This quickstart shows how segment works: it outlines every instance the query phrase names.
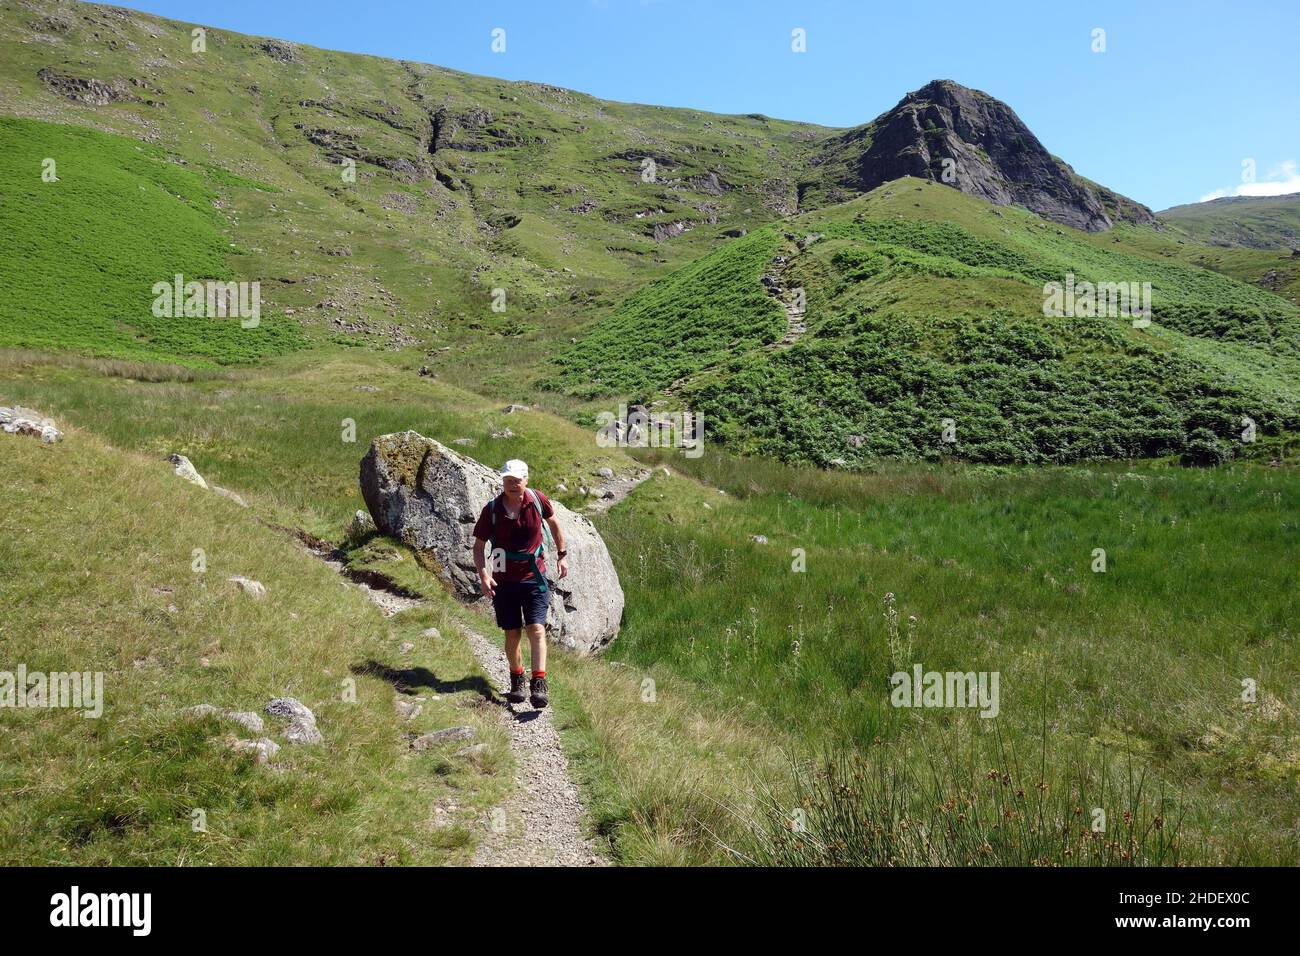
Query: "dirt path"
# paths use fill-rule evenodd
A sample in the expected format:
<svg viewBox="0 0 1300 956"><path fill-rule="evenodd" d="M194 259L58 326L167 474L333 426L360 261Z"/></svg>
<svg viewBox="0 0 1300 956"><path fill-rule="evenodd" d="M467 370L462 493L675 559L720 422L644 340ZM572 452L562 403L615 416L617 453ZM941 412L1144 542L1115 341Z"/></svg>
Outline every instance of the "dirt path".
<svg viewBox="0 0 1300 956"><path fill-rule="evenodd" d="M551 719L552 709L533 710L527 702L515 706L503 702L502 720L507 722L516 767L514 791L492 815L488 833L476 851L473 866L572 866L608 864L582 835L581 820L584 810L578 791L569 775L567 759L560 745L559 735ZM485 637L464 626L462 632L483 669L497 687L508 684L508 666L503 650Z"/></svg>
<svg viewBox="0 0 1300 956"><path fill-rule="evenodd" d="M578 791L569 774L567 761L548 708L536 712L529 704L511 705L498 694L502 721L508 728L515 765L515 786L510 796L484 821L486 832L473 858L473 866L564 866L609 865L584 836L581 823L585 810ZM426 602L387 586L376 576L364 581L348 571L332 546L289 529L305 550L327 563L365 593L386 618ZM508 669L504 651L482 635L465 626L460 627L476 659L498 691L508 684Z"/></svg>

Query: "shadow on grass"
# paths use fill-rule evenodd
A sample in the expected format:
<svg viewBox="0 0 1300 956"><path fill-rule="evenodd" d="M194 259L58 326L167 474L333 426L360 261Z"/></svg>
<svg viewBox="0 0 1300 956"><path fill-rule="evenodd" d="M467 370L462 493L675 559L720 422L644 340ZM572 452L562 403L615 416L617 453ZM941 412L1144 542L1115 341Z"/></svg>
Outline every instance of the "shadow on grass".
<svg viewBox="0 0 1300 956"><path fill-rule="evenodd" d="M476 692L487 701L494 703L500 702L492 685L482 676L467 677L452 681L440 679L434 672L424 667L397 669L371 659L362 664L353 664L350 670L359 676L375 677L390 683L398 693L412 693L421 688L427 688L441 694L452 694L467 690Z"/></svg>

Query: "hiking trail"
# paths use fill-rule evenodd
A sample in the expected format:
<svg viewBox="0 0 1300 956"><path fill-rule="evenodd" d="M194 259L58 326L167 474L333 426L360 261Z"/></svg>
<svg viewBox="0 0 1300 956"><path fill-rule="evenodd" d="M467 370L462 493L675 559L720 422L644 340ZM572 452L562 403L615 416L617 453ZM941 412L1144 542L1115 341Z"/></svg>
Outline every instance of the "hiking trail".
<svg viewBox="0 0 1300 956"><path fill-rule="evenodd" d="M515 769L515 785L509 796L482 821L485 832L474 854L472 866L577 866L610 864L583 835L581 823L585 810L580 794L571 777L550 707L537 711L530 704L510 705L500 693L508 683L508 667L503 649L465 625L458 625L472 652L494 687L493 702L501 706L501 721L507 726ZM285 529L296 537L304 550L321 559L365 593L385 617L429 603L403 591L374 574L361 576L346 568L335 546L294 529Z"/></svg>

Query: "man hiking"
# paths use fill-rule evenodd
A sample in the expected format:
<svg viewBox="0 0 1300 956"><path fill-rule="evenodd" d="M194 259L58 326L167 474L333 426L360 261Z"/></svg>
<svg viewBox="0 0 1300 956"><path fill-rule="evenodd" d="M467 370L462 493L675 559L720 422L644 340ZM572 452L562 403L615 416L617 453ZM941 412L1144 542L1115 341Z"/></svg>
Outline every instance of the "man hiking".
<svg viewBox="0 0 1300 956"><path fill-rule="evenodd" d="M558 553L560 579L568 574L567 553L562 532L549 499L543 494L527 487L528 467L523 460L511 459L501 469L504 491L485 505L474 528L474 558L483 592L492 598L497 624L505 633L505 648L510 670L510 686L505 698L513 704L524 701L524 671L520 646L522 626L528 628L532 670L528 693L533 707L539 709L547 706L545 623L551 595L545 574L543 524L548 527ZM485 550L490 541L492 550L491 566L485 561Z"/></svg>

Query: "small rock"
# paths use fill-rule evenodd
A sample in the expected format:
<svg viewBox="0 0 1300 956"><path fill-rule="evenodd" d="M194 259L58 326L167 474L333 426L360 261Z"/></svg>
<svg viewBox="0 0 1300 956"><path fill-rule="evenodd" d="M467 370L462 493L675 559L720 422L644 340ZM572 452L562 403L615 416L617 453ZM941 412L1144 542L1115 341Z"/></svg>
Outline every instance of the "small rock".
<svg viewBox="0 0 1300 956"><path fill-rule="evenodd" d="M454 756L461 757L473 757L485 753L489 748L488 744L484 743L478 743L459 749Z"/></svg>
<svg viewBox="0 0 1300 956"><path fill-rule="evenodd" d="M404 654L408 654L414 649L415 645L410 642L402 642L399 646L399 653Z"/></svg>
<svg viewBox="0 0 1300 956"><path fill-rule="evenodd" d="M509 427L497 432L493 432L491 437L494 439L506 439L514 437L513 431Z"/></svg>
<svg viewBox="0 0 1300 956"><path fill-rule="evenodd" d="M563 483L558 483L556 486L556 490L559 492L567 492L567 486Z"/></svg>
<svg viewBox="0 0 1300 956"><path fill-rule="evenodd" d="M241 753L250 752L254 754L255 761L260 764L268 763L280 753L280 745L268 738L261 738L257 740L237 740L231 745L233 750Z"/></svg>
<svg viewBox="0 0 1300 956"><path fill-rule="evenodd" d="M240 495L227 489L214 485L209 487L213 492L232 501L241 507L247 508L248 504Z"/></svg>
<svg viewBox="0 0 1300 956"><path fill-rule="evenodd" d="M437 627L429 627L421 633L423 637L434 640L441 640L441 634Z"/></svg>
<svg viewBox="0 0 1300 956"><path fill-rule="evenodd" d="M252 712L243 712L225 711L224 716L240 724L250 731L256 733L261 733L264 729L264 724L261 717L257 714Z"/></svg>
<svg viewBox="0 0 1300 956"><path fill-rule="evenodd" d="M422 711L422 704L399 696L394 701L395 710L400 717L409 720L413 719L418 716Z"/></svg>
<svg viewBox="0 0 1300 956"><path fill-rule="evenodd" d="M502 410L506 414L510 414L518 412L525 412L530 410L528 405L514 404L512 403Z"/></svg>
<svg viewBox="0 0 1300 956"><path fill-rule="evenodd" d="M376 530L373 519L367 511L357 509L345 532L347 539L352 542L358 542Z"/></svg>
<svg viewBox="0 0 1300 956"><path fill-rule="evenodd" d="M607 467L603 467L597 470L596 474L601 477L607 479L612 479L614 476L613 470Z"/></svg>
<svg viewBox="0 0 1300 956"><path fill-rule="evenodd" d="M765 535L757 534L753 534L749 536L751 541L757 544L768 544L768 540Z"/></svg>
<svg viewBox="0 0 1300 956"><path fill-rule="evenodd" d="M467 726L459 726L420 735L411 741L410 747L415 750L424 751L439 745L460 740L471 740L475 735L475 728Z"/></svg>
<svg viewBox="0 0 1300 956"><path fill-rule="evenodd" d="M316 725L316 720L312 711L294 698L281 697L272 699L266 707L266 711L274 716L290 720L284 732L285 739L290 743L302 745L311 745L321 743L323 739Z"/></svg>
<svg viewBox="0 0 1300 956"><path fill-rule="evenodd" d="M250 595L259 600L265 598L267 592L265 586L257 581L240 576L235 576L228 578L229 582L234 583Z"/></svg>
<svg viewBox="0 0 1300 956"><path fill-rule="evenodd" d="M184 709L182 713L187 716L198 718L205 717L211 715L222 715L221 709L209 704L199 704Z"/></svg>
<svg viewBox="0 0 1300 956"><path fill-rule="evenodd" d="M173 454L168 456L167 460L175 466L174 471L176 475L204 489L208 488L207 482L197 471L187 457L179 454Z"/></svg>
<svg viewBox="0 0 1300 956"><path fill-rule="evenodd" d="M466 437L461 438L453 439L453 444L464 445L474 445L474 439Z"/></svg>

